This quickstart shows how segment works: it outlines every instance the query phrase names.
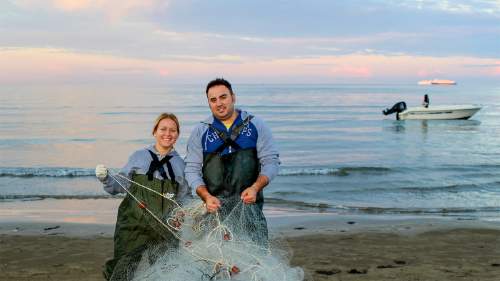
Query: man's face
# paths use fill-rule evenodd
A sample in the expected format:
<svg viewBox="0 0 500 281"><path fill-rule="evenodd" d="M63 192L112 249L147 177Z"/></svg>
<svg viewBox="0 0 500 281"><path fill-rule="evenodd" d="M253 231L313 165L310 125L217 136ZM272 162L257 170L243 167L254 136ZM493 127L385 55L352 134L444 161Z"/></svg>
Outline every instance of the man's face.
<svg viewBox="0 0 500 281"><path fill-rule="evenodd" d="M219 85L209 88L207 95L209 106L214 116L218 119L223 121L229 119L232 115L234 113L235 95L231 93L227 87L223 85Z"/></svg>

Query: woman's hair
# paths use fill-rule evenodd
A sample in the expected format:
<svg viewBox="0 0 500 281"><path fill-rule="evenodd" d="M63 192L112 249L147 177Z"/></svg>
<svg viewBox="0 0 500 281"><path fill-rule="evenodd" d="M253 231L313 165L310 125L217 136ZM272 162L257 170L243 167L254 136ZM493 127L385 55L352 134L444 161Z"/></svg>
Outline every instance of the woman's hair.
<svg viewBox="0 0 500 281"><path fill-rule="evenodd" d="M167 112L163 113L162 113L156 118L154 126L152 132L153 136L157 129L160 122L164 119L169 119L173 121L176 125L178 133L180 134L180 127L178 119L175 114L171 113L165 113Z"/></svg>

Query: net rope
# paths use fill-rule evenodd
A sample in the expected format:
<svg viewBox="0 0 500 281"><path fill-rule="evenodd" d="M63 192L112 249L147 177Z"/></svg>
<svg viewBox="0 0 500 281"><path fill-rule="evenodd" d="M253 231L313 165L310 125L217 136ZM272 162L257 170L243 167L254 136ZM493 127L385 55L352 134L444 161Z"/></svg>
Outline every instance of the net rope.
<svg viewBox="0 0 500 281"><path fill-rule="evenodd" d="M289 251L284 250L284 242L277 239L268 240L267 225L261 210L256 204L244 204L239 197L225 198L220 198L222 207L214 213L207 213L204 202L198 199L189 199L181 205L170 194L162 194L146 186L140 184L120 174L111 176L137 204L137 206L147 212L161 227L161 231L169 231L178 241L178 246L159 250L160 247L149 247L143 254L140 262L132 276L128 276L118 280L144 280L148 281L165 280L179 281L218 280L271 281L288 281L303 280L304 273L300 267L289 267ZM176 207L164 217L159 217L148 208L146 203L138 199L120 180L132 183L172 202Z"/></svg>

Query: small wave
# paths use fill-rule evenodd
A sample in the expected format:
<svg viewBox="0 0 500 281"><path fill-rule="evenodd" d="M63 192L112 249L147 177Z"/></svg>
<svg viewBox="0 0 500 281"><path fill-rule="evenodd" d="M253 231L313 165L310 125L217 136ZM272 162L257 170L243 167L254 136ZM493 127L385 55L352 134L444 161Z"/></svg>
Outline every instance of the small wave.
<svg viewBox="0 0 500 281"><path fill-rule="evenodd" d="M120 198L125 196L121 194L117 195L109 195L105 194L99 195L38 195L29 194L25 195L0 195L0 201L35 201L47 199L101 199Z"/></svg>
<svg viewBox="0 0 500 281"><path fill-rule="evenodd" d="M70 139L70 141L75 142L95 142L98 140L94 138L72 138L74 139Z"/></svg>
<svg viewBox="0 0 500 281"><path fill-rule="evenodd" d="M369 207L343 206L334 207L346 211L368 214L425 214L432 215L436 214L443 215L451 215L469 213L477 213L482 212L486 213L493 212L497 213L500 212L500 208L494 207L463 208L459 207L453 208L454 207L446 208L397 208Z"/></svg>
<svg viewBox="0 0 500 281"><path fill-rule="evenodd" d="M443 165L433 168L437 170L448 171L462 171L466 172L475 171L482 171L486 170L491 171L491 170L496 171L500 168L500 164L477 164L473 165ZM491 156L491 152L487 154Z"/></svg>
<svg viewBox="0 0 500 281"><path fill-rule="evenodd" d="M22 167L2 167L0 170L0 177L80 177L95 176L95 172L94 169L82 168L52 167L25 168Z"/></svg>
<svg viewBox="0 0 500 281"><path fill-rule="evenodd" d="M368 214L382 215L383 214L391 215L402 214L425 215L445 215L450 216L462 214L482 213L496 213L500 212L500 207L480 207L472 208L460 207L438 208L405 208L387 207L365 206L357 206L335 205L324 203L317 203L287 200L276 198L266 198L266 204L272 205L287 206L298 209L308 209L312 210L315 209L321 212L336 212L345 213Z"/></svg>
<svg viewBox="0 0 500 281"><path fill-rule="evenodd" d="M94 169L90 168L51 167L0 167L0 177L86 177L95 176ZM280 172L279 176L299 176L318 175L341 176L347 176L353 174L385 174L393 171L393 169L382 167L344 167L342 168L283 168ZM118 172L118 169L110 169L114 172Z"/></svg>
<svg viewBox="0 0 500 281"><path fill-rule="evenodd" d="M375 193L373 192L382 193L388 192L392 193L396 192L415 193L433 193L437 192L452 193L457 193L465 191L482 191L489 186L494 186L498 185L498 182L488 182L490 183L472 184L456 184L437 186L414 186L390 187L386 188L382 187L364 188L353 190L349 190L349 192L356 193L361 193L366 192ZM330 193L341 192L345 192L344 190L338 191L329 191Z"/></svg>
<svg viewBox="0 0 500 281"><path fill-rule="evenodd" d="M298 201L281 199L279 198L273 198L269 197L265 199L266 203L266 204L279 205L283 205L292 206L296 208L307 208L325 210L332 208L332 206L326 203L315 203Z"/></svg>
<svg viewBox="0 0 500 281"><path fill-rule="evenodd" d="M290 176L313 175L319 175L342 176L347 176L353 174L387 174L396 170L390 168L384 167L342 167L338 168L283 168L278 175L283 176Z"/></svg>

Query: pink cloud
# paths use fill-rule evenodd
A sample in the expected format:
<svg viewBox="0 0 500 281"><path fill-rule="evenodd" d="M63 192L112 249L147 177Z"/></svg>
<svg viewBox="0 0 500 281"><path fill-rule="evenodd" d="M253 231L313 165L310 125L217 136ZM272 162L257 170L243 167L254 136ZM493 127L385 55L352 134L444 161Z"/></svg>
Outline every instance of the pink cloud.
<svg viewBox="0 0 500 281"><path fill-rule="evenodd" d="M426 69L422 69L417 71L417 76L421 78L426 78L433 77L442 76L443 72L439 70L432 70Z"/></svg>
<svg viewBox="0 0 500 281"><path fill-rule="evenodd" d="M500 66L496 67L495 66L493 73L493 75L500 75Z"/></svg>
<svg viewBox="0 0 500 281"><path fill-rule="evenodd" d="M164 68L162 68L158 70L159 75L162 76L169 76L170 72L170 71Z"/></svg>
<svg viewBox="0 0 500 281"><path fill-rule="evenodd" d="M183 79L185 81L195 81L200 78L209 79L213 77L230 75L244 81L250 79L254 81L308 81L341 82L356 81L360 79L372 81L383 79L399 82L416 82L421 79L421 75L430 75L438 72L446 74L446 79L456 79L456 77L490 77L500 75L500 63L495 59L467 57L447 57L443 58L403 56L389 56L362 54L353 55L274 59L249 57L220 54L212 57L184 56L161 59L132 58L98 54L74 52L62 49L36 48L0 48L0 83L35 83L97 80L112 83L119 81L142 83L147 79L159 81ZM487 68L472 68L467 65L494 65ZM433 74L429 79L436 78Z"/></svg>
<svg viewBox="0 0 500 281"><path fill-rule="evenodd" d="M15 3L19 6L28 9L38 9L43 8L56 9L61 11L70 13L73 12L89 12L94 13L97 11L103 14L111 21L117 21L131 14L137 14L154 11L160 9L165 9L168 5L168 1L154 0L52 0L48 1L42 0L15 0Z"/></svg>
<svg viewBox="0 0 500 281"><path fill-rule="evenodd" d="M91 1L89 0L53 0L53 5L57 8L64 11L74 11L81 10L89 8L92 4L96 4Z"/></svg>
<svg viewBox="0 0 500 281"><path fill-rule="evenodd" d="M373 70L368 67L364 66L361 66L344 65L342 66L336 66L331 68L331 73L336 76L346 77L367 78L368 78L373 76L372 71Z"/></svg>

